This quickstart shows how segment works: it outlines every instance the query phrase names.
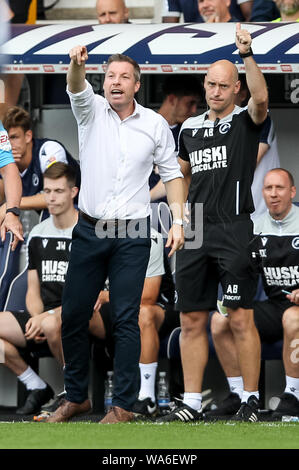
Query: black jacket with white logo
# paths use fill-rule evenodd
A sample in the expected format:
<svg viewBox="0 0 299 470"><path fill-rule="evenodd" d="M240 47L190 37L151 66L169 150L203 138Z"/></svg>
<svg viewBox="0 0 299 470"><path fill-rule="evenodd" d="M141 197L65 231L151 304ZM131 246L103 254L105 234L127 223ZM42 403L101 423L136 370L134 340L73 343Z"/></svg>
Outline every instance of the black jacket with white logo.
<svg viewBox="0 0 299 470"><path fill-rule="evenodd" d="M229 216L243 214L248 214L254 211L254 207L251 192L251 186L255 170L261 126L255 125L249 115L247 108L241 108L236 105L234 111L223 119L213 122L208 119L208 111L202 115L187 119L182 126L179 139L179 156L190 163L192 175L188 199L189 203L204 203L204 214L215 217Z"/></svg>

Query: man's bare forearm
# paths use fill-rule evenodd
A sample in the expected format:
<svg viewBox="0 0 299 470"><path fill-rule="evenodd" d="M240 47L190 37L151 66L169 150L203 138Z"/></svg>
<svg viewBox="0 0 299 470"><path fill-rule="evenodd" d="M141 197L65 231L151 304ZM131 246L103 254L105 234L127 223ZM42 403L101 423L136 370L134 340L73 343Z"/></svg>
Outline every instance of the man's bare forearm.
<svg viewBox="0 0 299 470"><path fill-rule="evenodd" d="M33 294L29 290L26 295L26 307L31 316L34 316L40 314L45 311L44 310L44 306L42 301L40 297Z"/></svg>
<svg viewBox="0 0 299 470"><path fill-rule="evenodd" d="M85 64L81 64L80 66L71 61L67 75L67 81L68 87L71 93L78 93L84 90L85 88Z"/></svg>
<svg viewBox="0 0 299 470"><path fill-rule="evenodd" d="M4 181L4 190L6 201L6 207L19 207L21 199L22 193L22 184L18 169L15 163L12 163L7 165L1 169L1 173Z"/></svg>
<svg viewBox="0 0 299 470"><path fill-rule="evenodd" d="M164 185L161 179L160 179L156 185L150 190L150 195L152 203L153 202L158 199L162 198L166 196L166 190Z"/></svg>
<svg viewBox="0 0 299 470"><path fill-rule="evenodd" d="M261 104L268 105L268 94L267 85L263 74L252 56L244 59L244 63L246 72L246 78L248 87L251 97L255 104Z"/></svg>
<svg viewBox="0 0 299 470"><path fill-rule="evenodd" d="M173 219L182 219L183 217L184 197L184 193L183 178L176 178L165 183L166 192L167 196L168 203L172 213Z"/></svg>
<svg viewBox="0 0 299 470"><path fill-rule="evenodd" d="M85 68L85 63L88 58L87 50L85 46L77 46L72 48L69 54L71 60L68 71L67 76L67 81L68 87L71 93L79 93L85 89L85 77L86 73Z"/></svg>

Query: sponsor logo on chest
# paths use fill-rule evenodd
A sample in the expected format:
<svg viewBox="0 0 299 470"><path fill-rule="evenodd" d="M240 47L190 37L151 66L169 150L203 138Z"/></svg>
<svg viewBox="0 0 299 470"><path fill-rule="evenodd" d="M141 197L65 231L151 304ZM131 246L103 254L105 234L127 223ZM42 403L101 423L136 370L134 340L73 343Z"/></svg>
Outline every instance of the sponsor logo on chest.
<svg viewBox="0 0 299 470"><path fill-rule="evenodd" d="M269 286L287 286L291 287L294 286L299 285L299 265L294 266L272 267L263 267L264 274L266 281Z"/></svg>
<svg viewBox="0 0 299 470"><path fill-rule="evenodd" d="M223 168L227 167L227 147L224 145L220 146L210 147L203 149L194 151L189 154L190 161L192 174L199 172L206 171L215 170L213 169Z"/></svg>
<svg viewBox="0 0 299 470"><path fill-rule="evenodd" d="M42 281L45 282L65 282L65 277L68 267L68 261L46 260L42 260Z"/></svg>

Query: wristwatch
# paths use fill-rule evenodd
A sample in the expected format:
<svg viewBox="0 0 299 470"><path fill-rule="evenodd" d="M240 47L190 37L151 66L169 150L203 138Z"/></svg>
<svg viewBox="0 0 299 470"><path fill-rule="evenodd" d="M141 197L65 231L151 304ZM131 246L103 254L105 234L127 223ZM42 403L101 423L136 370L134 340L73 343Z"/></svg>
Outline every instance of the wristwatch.
<svg viewBox="0 0 299 470"><path fill-rule="evenodd" d="M183 226L183 220L178 218L179 219L174 219L173 222L173 224L175 224Z"/></svg>
<svg viewBox="0 0 299 470"><path fill-rule="evenodd" d="M253 52L251 46L249 50L247 53L243 53L239 52L239 56L242 58L244 58L248 57L253 56Z"/></svg>
<svg viewBox="0 0 299 470"><path fill-rule="evenodd" d="M14 207L6 209L6 213L10 213L10 212L17 216L20 216L20 209L17 207Z"/></svg>

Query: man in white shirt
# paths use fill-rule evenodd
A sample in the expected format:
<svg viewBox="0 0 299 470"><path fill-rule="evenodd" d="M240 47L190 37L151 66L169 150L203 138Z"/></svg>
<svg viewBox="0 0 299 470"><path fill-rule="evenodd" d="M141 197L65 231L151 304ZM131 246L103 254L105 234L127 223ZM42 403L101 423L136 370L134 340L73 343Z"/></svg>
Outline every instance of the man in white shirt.
<svg viewBox="0 0 299 470"><path fill-rule="evenodd" d="M150 201L148 179L154 163L158 165L161 177L166 187L169 204L173 214L173 225L169 233L167 244L171 249L170 256L184 245L183 222L183 192L182 175L176 158L173 138L166 121L157 113L141 106L135 101L134 96L140 88L140 69L137 63L127 56L116 54L109 58L104 83L105 98L94 94L91 86L85 79L85 63L88 58L86 46L76 46L70 52L71 62L67 77L68 92L78 127L82 184L79 198L80 218L74 230L71 256L63 299L62 322L62 338L65 361L65 374L66 400L47 421L52 422L61 422L88 410L91 406L88 398L88 325L99 290L103 289L106 278L109 277L110 289L110 301L113 314L113 332L115 343L114 380L114 393L111 411L103 418L102 423L124 422L133 420L132 410L138 391L138 366L140 351L140 336L138 324L139 307L150 250Z"/></svg>

